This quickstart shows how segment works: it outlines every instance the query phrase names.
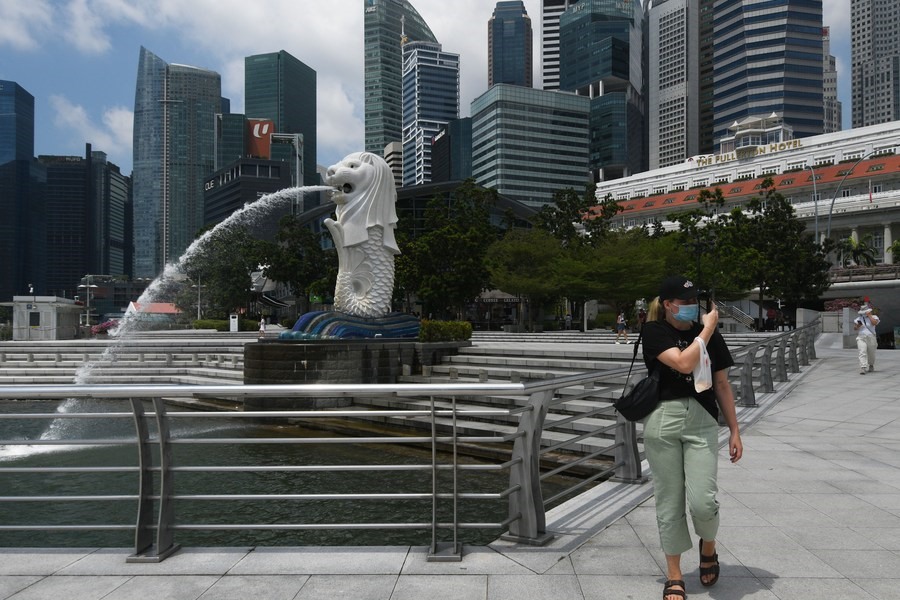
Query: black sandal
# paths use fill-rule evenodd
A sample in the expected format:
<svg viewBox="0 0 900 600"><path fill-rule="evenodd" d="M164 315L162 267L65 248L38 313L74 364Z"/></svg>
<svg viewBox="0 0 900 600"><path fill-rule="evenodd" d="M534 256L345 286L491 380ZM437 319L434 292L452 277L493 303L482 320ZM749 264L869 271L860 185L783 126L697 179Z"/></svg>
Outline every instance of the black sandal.
<svg viewBox="0 0 900 600"><path fill-rule="evenodd" d="M717 552L710 556L704 556L703 551L703 540L700 538L700 580L702 585L706 587L711 587L719 580L720 568ZM702 566L702 563L709 563L711 562L716 564L706 567ZM704 581L704 576L712 576L712 578Z"/></svg>
<svg viewBox="0 0 900 600"><path fill-rule="evenodd" d="M663 600L668 600L668 596L677 596L684 599L687 598L685 583L683 580L666 580L663 592ZM677 586L683 588L680 590L673 589Z"/></svg>

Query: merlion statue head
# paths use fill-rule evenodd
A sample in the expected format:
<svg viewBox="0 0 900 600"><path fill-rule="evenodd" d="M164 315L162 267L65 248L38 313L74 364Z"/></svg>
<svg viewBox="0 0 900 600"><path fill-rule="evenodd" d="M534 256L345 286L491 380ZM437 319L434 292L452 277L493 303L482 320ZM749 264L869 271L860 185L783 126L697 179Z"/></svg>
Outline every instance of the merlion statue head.
<svg viewBox="0 0 900 600"><path fill-rule="evenodd" d="M383 244L396 254L400 252L395 239L394 232L398 220L396 212L396 192L392 171L384 159L377 155L367 152L359 152L347 155L338 163L329 167L326 174L325 183L335 188L332 198L337 205L336 210L337 222L342 225L344 232L344 246L351 246L365 242L368 237L367 228L380 225L383 229Z"/></svg>

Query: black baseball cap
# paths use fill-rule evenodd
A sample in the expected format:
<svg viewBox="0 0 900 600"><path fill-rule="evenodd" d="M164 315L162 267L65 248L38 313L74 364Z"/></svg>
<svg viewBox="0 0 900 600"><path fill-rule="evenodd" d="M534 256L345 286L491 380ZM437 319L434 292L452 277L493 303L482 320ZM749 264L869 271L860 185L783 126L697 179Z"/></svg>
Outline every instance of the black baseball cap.
<svg viewBox="0 0 900 600"><path fill-rule="evenodd" d="M688 300L696 298L699 291L695 286L693 282L682 276L678 275L668 277L662 282L659 292L659 297L660 301L673 299Z"/></svg>

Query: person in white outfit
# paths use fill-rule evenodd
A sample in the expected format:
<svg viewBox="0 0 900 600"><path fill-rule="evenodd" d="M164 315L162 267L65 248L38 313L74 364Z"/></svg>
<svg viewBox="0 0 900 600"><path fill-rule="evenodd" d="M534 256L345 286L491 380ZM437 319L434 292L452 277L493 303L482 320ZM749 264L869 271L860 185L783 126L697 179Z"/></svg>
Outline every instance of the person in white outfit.
<svg viewBox="0 0 900 600"><path fill-rule="evenodd" d="M857 317L854 321L854 328L857 332L857 343L860 374L864 374L874 371L875 359L875 353L877 346L876 328L880 320L878 316L874 314L872 307L864 304L860 309Z"/></svg>

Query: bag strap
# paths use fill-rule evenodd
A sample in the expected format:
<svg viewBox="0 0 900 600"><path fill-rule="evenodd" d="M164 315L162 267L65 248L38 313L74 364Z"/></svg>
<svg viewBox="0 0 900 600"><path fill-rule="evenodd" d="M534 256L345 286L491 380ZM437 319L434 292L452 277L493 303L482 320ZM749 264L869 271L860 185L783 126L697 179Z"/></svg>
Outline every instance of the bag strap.
<svg viewBox="0 0 900 600"><path fill-rule="evenodd" d="M642 337L643 329L646 324L645 322L639 331L639 335L634 347L633 356L630 364L628 373L625 384L622 390L621 397L623 397L628 387L628 385L632 371L636 358L641 341ZM652 371L652 367L648 369L648 373Z"/></svg>

